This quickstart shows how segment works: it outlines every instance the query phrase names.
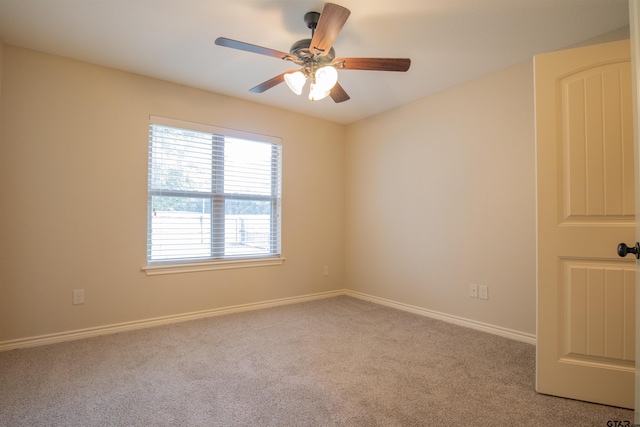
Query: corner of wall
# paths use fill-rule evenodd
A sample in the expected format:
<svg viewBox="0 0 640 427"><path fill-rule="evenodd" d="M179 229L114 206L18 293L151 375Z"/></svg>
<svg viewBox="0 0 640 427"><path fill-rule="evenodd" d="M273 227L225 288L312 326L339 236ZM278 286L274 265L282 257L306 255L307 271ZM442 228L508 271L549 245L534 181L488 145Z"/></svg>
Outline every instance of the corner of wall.
<svg viewBox="0 0 640 427"><path fill-rule="evenodd" d="M4 44L3 42L0 38L0 120L2 116L2 98L3 78L3 64ZM1 123L1 119L0 121L0 147L2 147L2 140Z"/></svg>
<svg viewBox="0 0 640 427"><path fill-rule="evenodd" d="M582 41L566 48L574 48L587 46L596 44L600 44L622 40L629 39L630 37L630 27L631 26L627 25L611 31L610 31L588 39Z"/></svg>
<svg viewBox="0 0 640 427"><path fill-rule="evenodd" d="M0 213L4 202L3 186L2 181L4 178L4 174L2 170L3 164L1 160L5 157L3 141L3 125L4 118L2 104L3 106L3 98L2 94L3 82L3 64L4 44L0 38ZM4 250L9 250L0 246L0 270L4 269ZM4 241L3 231L0 228L0 241ZM0 294L0 301L5 300L4 296ZM2 304L0 304L0 311L2 308Z"/></svg>
<svg viewBox="0 0 640 427"><path fill-rule="evenodd" d="M3 62L4 44L2 40L0 38L0 106L1 108L2 82L2 78Z"/></svg>
<svg viewBox="0 0 640 427"><path fill-rule="evenodd" d="M0 111L1 113L2 99L2 86L3 79L2 81L3 69L3 64L4 44L3 42L0 38ZM0 134L0 146L1 144L1 132Z"/></svg>
<svg viewBox="0 0 640 427"><path fill-rule="evenodd" d="M2 127L2 121L3 113L2 104L3 74L3 66L4 44L1 38L0 41L0 154L2 151L2 146L3 146L2 142L3 138Z"/></svg>

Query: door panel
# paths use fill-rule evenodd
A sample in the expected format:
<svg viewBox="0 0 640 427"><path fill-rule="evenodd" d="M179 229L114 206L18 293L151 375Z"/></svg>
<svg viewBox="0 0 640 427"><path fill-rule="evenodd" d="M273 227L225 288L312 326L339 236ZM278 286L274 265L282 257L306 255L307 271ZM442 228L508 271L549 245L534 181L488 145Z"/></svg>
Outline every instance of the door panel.
<svg viewBox="0 0 640 427"><path fill-rule="evenodd" d="M635 266L624 262L602 262L591 260L574 260L564 259L563 264L564 277L561 285L562 298L560 318L562 319L563 336L561 360L565 362L609 364L612 368L619 367L634 369L634 332Z"/></svg>
<svg viewBox="0 0 640 427"><path fill-rule="evenodd" d="M635 242L635 209L634 162L629 41L624 41L539 55L534 60L535 73L538 231L538 328L536 389L542 393L631 408L634 403L635 325L635 259L620 259L615 251L619 242Z"/></svg>
<svg viewBox="0 0 640 427"><path fill-rule="evenodd" d="M601 65L565 76L557 80L562 98L557 101L556 107L561 114L560 122L563 151L561 167L564 181L559 183L559 192L564 198L564 220L626 221L633 224L635 212L632 127L631 116L631 86L629 60ZM621 121L622 116L630 119Z"/></svg>

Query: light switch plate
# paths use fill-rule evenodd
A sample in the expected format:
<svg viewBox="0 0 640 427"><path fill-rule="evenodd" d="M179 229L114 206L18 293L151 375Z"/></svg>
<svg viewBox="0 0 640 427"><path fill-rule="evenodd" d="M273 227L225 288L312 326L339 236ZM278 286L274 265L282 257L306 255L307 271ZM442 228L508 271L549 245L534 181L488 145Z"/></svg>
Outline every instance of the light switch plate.
<svg viewBox="0 0 640 427"><path fill-rule="evenodd" d="M75 305L80 304L84 304L85 300L84 289L80 289L76 290L73 290L73 304Z"/></svg>

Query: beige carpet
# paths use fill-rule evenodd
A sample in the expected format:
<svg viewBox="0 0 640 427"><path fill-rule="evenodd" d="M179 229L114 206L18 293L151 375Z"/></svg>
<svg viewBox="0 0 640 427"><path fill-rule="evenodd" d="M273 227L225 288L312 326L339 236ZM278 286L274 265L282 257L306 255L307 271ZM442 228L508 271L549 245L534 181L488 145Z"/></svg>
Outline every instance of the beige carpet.
<svg viewBox="0 0 640 427"><path fill-rule="evenodd" d="M633 420L633 411L536 394L534 389L535 367L534 346L445 323L348 297L337 297L323 300L225 316L47 346L0 353L0 426L606 426L609 420Z"/></svg>

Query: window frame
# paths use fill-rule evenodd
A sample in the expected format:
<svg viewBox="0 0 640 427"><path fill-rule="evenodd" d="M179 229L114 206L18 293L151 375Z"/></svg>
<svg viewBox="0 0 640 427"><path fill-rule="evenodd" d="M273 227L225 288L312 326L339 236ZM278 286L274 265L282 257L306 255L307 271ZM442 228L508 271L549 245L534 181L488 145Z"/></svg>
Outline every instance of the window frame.
<svg viewBox="0 0 640 427"><path fill-rule="evenodd" d="M228 199L247 200L247 195L224 194L214 191L215 184L212 183L210 195L199 196L194 192L179 190L152 190L149 180L147 184L147 220L146 247L146 265L141 269L148 275L166 274L226 269L230 269L280 265L285 261L281 251L282 233L281 208L282 190L282 145L281 138L249 132L157 116L150 115L148 124L147 141L147 179L150 180L151 157L150 159L151 145L149 133L153 125L164 126L228 137L272 144L272 149L279 147L279 155L277 159L277 168L272 171L272 195L251 195L252 200L263 200L272 202L272 212L276 217L270 219L270 226L271 236L275 233L276 239L270 242L270 254L257 254L230 257L214 253L215 241L224 240L224 229L215 230L212 224L220 219L213 220L214 204L223 204ZM209 257L187 259L150 260L150 242L153 210L151 201L154 196L182 197L186 198L201 197L211 201L212 218L211 235L212 240L210 245L211 253Z"/></svg>

